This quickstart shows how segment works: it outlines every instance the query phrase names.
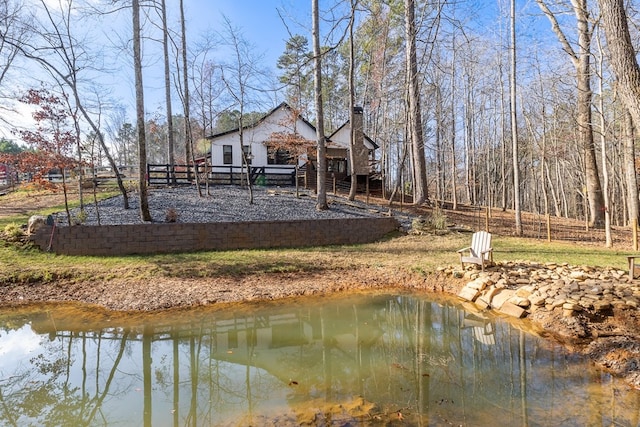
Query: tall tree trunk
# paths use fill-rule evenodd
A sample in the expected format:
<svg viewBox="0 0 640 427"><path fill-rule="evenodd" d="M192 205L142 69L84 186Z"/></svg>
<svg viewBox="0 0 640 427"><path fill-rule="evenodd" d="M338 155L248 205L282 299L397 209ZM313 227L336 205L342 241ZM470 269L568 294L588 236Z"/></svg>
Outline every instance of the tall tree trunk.
<svg viewBox="0 0 640 427"><path fill-rule="evenodd" d="M635 173L635 158L633 138L633 125L640 123L640 68L637 61L634 47L631 39L623 0L599 0L602 24L606 37L609 50L609 62L617 80L620 95L630 117L626 121L625 144L625 156L628 198L630 210L629 215L631 220L638 218L638 191Z"/></svg>
<svg viewBox="0 0 640 427"><path fill-rule="evenodd" d="M633 119L634 124L640 123L640 68L636 59L635 52L630 36L623 0L599 0L602 22L609 49L609 61L617 80L621 97Z"/></svg>
<svg viewBox="0 0 640 427"><path fill-rule="evenodd" d="M176 181L174 170L175 161L174 136L172 105L171 92L171 85L169 59L169 38L167 21L166 0L161 0L161 8L163 31L163 43L164 65L165 91L165 96L167 120L167 162L170 166L170 180L173 185Z"/></svg>
<svg viewBox="0 0 640 427"><path fill-rule="evenodd" d="M138 148L139 160L138 164L139 182L140 212L142 220L148 222L152 221L149 209L148 198L148 192L146 176L147 172L145 124L144 107L144 99L142 73L141 44L140 9L139 0L132 0L133 36L133 48L134 60L135 82L136 106L136 119L138 139Z"/></svg>
<svg viewBox="0 0 640 427"><path fill-rule="evenodd" d="M457 185L456 135L456 111L455 107L456 95L456 75L455 71L457 65L456 60L455 35L454 33L453 44L451 63L451 140L450 144L451 164L451 178L452 210L458 210Z"/></svg>
<svg viewBox="0 0 640 427"><path fill-rule="evenodd" d="M565 51L569 56L576 70L577 92L577 122L580 143L583 148L585 157L585 176L587 191L587 198L589 206L589 226L602 227L604 216L604 198L599 177L592 123L592 93L590 85L591 73L590 65L591 45L591 31L589 27L589 15L587 7L587 0L571 0L572 5L577 22L578 40L578 52L574 51L568 40L562 31L556 18L543 0L537 0L538 4L550 21L553 29Z"/></svg>
<svg viewBox="0 0 640 427"><path fill-rule="evenodd" d="M603 193L598 172L597 158L593 133L592 116L592 100L590 58L591 32L588 27L588 14L586 0L581 0L579 6L575 8L578 19L579 43L580 48L577 77L578 91L578 122L581 145L585 151L585 162L586 182L590 212L589 226L601 228L604 224L604 213L605 209Z"/></svg>
<svg viewBox="0 0 640 427"><path fill-rule="evenodd" d="M463 80L467 83L463 84L464 96L464 119L463 117L465 151L466 181L467 199L470 204L477 205L477 191L476 168L476 155L475 142L473 136L473 120L472 115L476 113L473 108L472 95L472 90L470 78L465 69Z"/></svg>
<svg viewBox="0 0 640 427"><path fill-rule="evenodd" d="M517 123L516 102L517 98L516 83L516 43L515 20L515 0L511 0L511 30L510 34L511 44L510 48L511 54L510 87L511 136L512 142L513 178L515 221L515 232L517 236L521 236L523 232L522 227L521 211L520 178L518 156L518 134Z"/></svg>
<svg viewBox="0 0 640 427"><path fill-rule="evenodd" d="M185 150L188 169L190 164L194 167L195 177L195 181L199 196L202 197L202 190L200 185L198 171L195 162L195 154L193 148L193 138L190 117L190 102L188 64L187 59L186 23L184 9L184 0L180 0L179 7L180 5L181 35L181 42L183 73L183 98L185 137Z"/></svg>
<svg viewBox="0 0 640 427"><path fill-rule="evenodd" d="M326 193L326 171L327 167L324 128L324 119L322 89L322 54L320 46L319 21L319 13L318 0L312 0L312 24L313 44L314 66L314 93L316 116L317 157L317 195L316 210L327 210L328 208Z"/></svg>
<svg viewBox="0 0 640 427"><path fill-rule="evenodd" d="M626 180L628 212L628 216L631 224L639 219L640 209L640 204L638 196L638 186L635 168L635 157L634 130L633 121L630 113L625 109L624 144L624 165Z"/></svg>
<svg viewBox="0 0 640 427"><path fill-rule="evenodd" d="M603 181L603 190L605 239L605 247L609 248L613 246L612 232L611 227L611 206L609 196L609 178L607 160L607 141L605 112L604 97L600 96L598 100L599 109L600 129L601 157ZM598 87L600 94L604 93L603 73L604 67L604 57L602 45L600 36L597 38L598 44L597 67L598 73Z"/></svg>
<svg viewBox="0 0 640 427"><path fill-rule="evenodd" d="M443 145L442 136L445 125L444 122L444 112L442 95L439 83L435 88L435 115L436 127L435 131L436 169L436 199L440 202L441 206L445 198L444 181L444 173L443 169L445 162L445 150Z"/></svg>
<svg viewBox="0 0 640 427"><path fill-rule="evenodd" d="M350 185L348 200L355 200L357 189L356 158L356 144L355 137L356 133L354 116L355 112L355 58L354 35L354 25L357 0L351 0L351 14L349 24L349 106L350 128L350 139L349 152L351 168L350 175L351 180Z"/></svg>
<svg viewBox="0 0 640 427"><path fill-rule="evenodd" d="M502 134L500 148L501 146L500 173L501 208L504 213L507 208L507 161L508 157L507 152L507 141L506 137L507 133L506 108L505 93L504 86L502 61L499 66L500 96L500 123Z"/></svg>
<svg viewBox="0 0 640 427"><path fill-rule="evenodd" d="M415 4L414 0L405 0L405 19L406 55L407 89L409 116L409 132L412 146L414 179L414 204L418 205L423 203L428 200L428 195L426 173L426 162L424 148L423 131L420 102L420 84L419 86L416 45Z"/></svg>

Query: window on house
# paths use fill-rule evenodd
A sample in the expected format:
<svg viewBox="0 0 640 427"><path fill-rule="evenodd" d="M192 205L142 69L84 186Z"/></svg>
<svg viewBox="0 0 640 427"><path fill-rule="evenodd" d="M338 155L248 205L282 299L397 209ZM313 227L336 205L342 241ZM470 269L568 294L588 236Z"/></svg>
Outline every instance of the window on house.
<svg viewBox="0 0 640 427"><path fill-rule="evenodd" d="M331 172L335 173L344 174L346 173L347 162L343 159L327 159L327 171L331 173Z"/></svg>
<svg viewBox="0 0 640 427"><path fill-rule="evenodd" d="M243 148L244 155L246 160L246 164L250 165L252 162L251 146L249 145L244 145Z"/></svg>
<svg viewBox="0 0 640 427"><path fill-rule="evenodd" d="M232 153L232 146L230 145L223 145L223 164L232 164L233 160Z"/></svg>
<svg viewBox="0 0 640 427"><path fill-rule="evenodd" d="M291 164L293 160L291 154L288 150L279 148L271 147L268 146L267 149L268 164L279 165L284 165Z"/></svg>

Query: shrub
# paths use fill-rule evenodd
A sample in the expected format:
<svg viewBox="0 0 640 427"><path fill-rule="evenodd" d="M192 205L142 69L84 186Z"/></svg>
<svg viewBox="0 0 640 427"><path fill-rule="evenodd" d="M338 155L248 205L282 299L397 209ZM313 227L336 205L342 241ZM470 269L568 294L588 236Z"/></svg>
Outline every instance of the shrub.
<svg viewBox="0 0 640 427"><path fill-rule="evenodd" d="M76 225L80 225L86 222L88 215L84 210L82 210L73 216L73 223Z"/></svg>
<svg viewBox="0 0 640 427"><path fill-rule="evenodd" d="M15 223L10 223L5 226L3 230L2 235L3 239L9 242L19 242L23 240L26 235L24 229L19 225Z"/></svg>
<svg viewBox="0 0 640 427"><path fill-rule="evenodd" d="M446 215L441 208L435 208L430 216L430 220L433 227L436 230L442 231L447 229L447 219Z"/></svg>
<svg viewBox="0 0 640 427"><path fill-rule="evenodd" d="M426 234L431 233L440 234L447 231L447 218L443 211L439 208L435 208L429 216L421 216L413 219L411 229L411 234Z"/></svg>

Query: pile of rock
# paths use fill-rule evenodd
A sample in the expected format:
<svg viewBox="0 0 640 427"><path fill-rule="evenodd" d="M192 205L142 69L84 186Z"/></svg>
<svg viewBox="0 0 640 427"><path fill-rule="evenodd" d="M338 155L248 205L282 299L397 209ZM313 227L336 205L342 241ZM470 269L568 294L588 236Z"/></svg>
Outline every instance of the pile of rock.
<svg viewBox="0 0 640 427"><path fill-rule="evenodd" d="M463 274L470 280L457 295L461 298L474 303L481 309L492 309L504 314L520 318L540 309L552 310L561 306L564 316L573 316L577 312L585 310L605 315L611 313L613 308L622 309L638 309L640 301L640 282L630 279L626 271L610 268L579 267L566 264L547 263L543 264L523 261L498 263L483 272L468 270L461 272L452 268L447 269L446 273L457 275Z"/></svg>

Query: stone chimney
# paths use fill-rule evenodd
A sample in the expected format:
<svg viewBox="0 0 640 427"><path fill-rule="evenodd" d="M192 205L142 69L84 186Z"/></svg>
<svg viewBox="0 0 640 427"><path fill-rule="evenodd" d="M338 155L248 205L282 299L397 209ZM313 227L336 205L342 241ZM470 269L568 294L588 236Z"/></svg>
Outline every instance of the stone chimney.
<svg viewBox="0 0 640 427"><path fill-rule="evenodd" d="M359 106L355 106L354 109L352 128L353 126L353 134L354 140L352 144L353 153L352 158L354 163L353 166L353 172L357 175L369 175L369 167L368 150L364 144L363 119L363 108Z"/></svg>

